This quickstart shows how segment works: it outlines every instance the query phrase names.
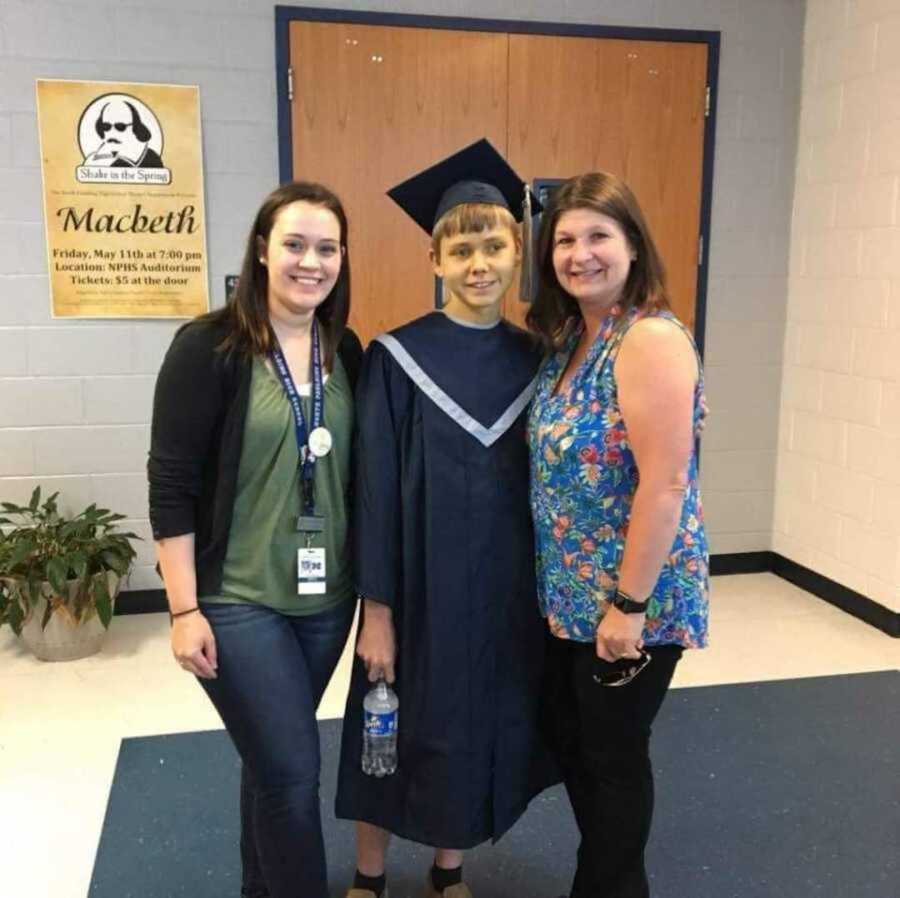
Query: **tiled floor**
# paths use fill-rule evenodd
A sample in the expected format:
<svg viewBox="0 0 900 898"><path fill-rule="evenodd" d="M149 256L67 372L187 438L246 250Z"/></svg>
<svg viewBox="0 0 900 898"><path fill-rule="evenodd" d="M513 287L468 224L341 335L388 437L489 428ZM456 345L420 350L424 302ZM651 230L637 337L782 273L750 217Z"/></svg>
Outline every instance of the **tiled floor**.
<svg viewBox="0 0 900 898"><path fill-rule="evenodd" d="M124 737L216 728L220 722L199 688L170 658L166 616L156 614L116 617L104 650L95 658L50 665L33 659L5 628L0 634L0 847L0 894L5 898L85 898L120 740ZM713 583L712 648L687 654L678 671L675 686L684 687L900 668L900 640L890 638L774 576L763 574L716 578ZM351 656L346 650L323 701L319 716L327 718L341 715Z"/></svg>

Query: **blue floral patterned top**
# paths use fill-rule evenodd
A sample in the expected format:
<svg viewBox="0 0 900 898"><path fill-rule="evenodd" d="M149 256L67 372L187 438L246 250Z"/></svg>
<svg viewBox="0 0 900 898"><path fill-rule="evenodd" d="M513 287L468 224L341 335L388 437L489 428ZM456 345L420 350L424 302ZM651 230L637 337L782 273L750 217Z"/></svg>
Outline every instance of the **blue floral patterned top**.
<svg viewBox="0 0 900 898"><path fill-rule="evenodd" d="M528 418L531 467L531 503L535 526L539 603L554 636L592 642L598 624L615 590L639 475L618 401L614 366L624 333L645 314L635 309L618 330L620 314L615 308L603 323L602 329L566 393L552 395L581 334L578 329L562 349L545 362ZM696 451L689 462L689 479L676 538L648 603L644 638L646 645L677 644L686 647L703 647L707 641L708 605L708 551L697 477ZM698 437L706 414L702 370L694 397L694 435ZM669 312L650 313L672 320L690 337L688 330Z"/></svg>

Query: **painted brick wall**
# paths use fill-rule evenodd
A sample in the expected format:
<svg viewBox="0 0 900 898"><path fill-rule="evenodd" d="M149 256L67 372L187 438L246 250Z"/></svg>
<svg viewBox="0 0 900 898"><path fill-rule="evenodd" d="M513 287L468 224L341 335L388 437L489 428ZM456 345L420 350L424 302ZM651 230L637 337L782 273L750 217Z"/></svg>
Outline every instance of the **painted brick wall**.
<svg viewBox="0 0 900 898"><path fill-rule="evenodd" d="M256 0L157 0L149 11L144 0L70 0L66 2L0 0L0 497L21 500L39 483L61 491L69 507L97 500L127 514L133 527L149 538L144 479L149 413L155 374L175 324L54 321L50 319L33 80L42 77L200 84L203 122L211 289L215 304L222 302L224 274L237 270L245 231L258 202L277 182L273 3ZM713 416L705 439L703 477L713 552L770 549L790 226L800 82L804 4L799 0L506 0L402 0L392 3L343 1L332 5L381 11L718 30L723 31L707 336L707 375ZM158 587L149 539L142 547L130 588ZM574 84L567 102L577 103L578 87Z"/></svg>
<svg viewBox="0 0 900 898"><path fill-rule="evenodd" d="M900 0L809 0L806 22L800 128L793 221L773 542L776 551L896 610L900 610L900 205Z"/></svg>

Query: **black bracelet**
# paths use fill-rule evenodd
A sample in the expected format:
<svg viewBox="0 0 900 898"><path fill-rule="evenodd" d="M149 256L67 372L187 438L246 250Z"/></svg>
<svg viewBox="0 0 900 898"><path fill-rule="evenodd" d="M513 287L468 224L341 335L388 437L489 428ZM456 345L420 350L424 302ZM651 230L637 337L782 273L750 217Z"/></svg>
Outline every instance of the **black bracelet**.
<svg viewBox="0 0 900 898"><path fill-rule="evenodd" d="M611 599L610 604L626 614L642 614L646 613L647 600L639 603L633 596L619 588Z"/></svg>
<svg viewBox="0 0 900 898"><path fill-rule="evenodd" d="M170 622L170 626L176 617L177 618L199 611L200 609L199 605L186 610L175 613L169 612Z"/></svg>

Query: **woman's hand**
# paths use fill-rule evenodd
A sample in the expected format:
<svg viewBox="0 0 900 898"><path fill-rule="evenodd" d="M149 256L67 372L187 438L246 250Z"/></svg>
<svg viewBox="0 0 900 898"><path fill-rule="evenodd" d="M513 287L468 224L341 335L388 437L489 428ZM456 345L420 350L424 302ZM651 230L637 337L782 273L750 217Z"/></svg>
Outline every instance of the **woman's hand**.
<svg viewBox="0 0 900 898"><path fill-rule="evenodd" d="M595 639L597 657L612 663L622 658L639 658L643 642L642 636L645 622L645 614L625 613L610 604L597 630Z"/></svg>
<svg viewBox="0 0 900 898"><path fill-rule="evenodd" d="M364 599L363 623L356 646L356 653L365 664L370 682L374 682L383 677L389 683L393 683L395 679L394 667L396 651L395 634L390 607L372 600Z"/></svg>
<svg viewBox="0 0 900 898"><path fill-rule="evenodd" d="M171 643L173 654L182 669L202 678L211 679L216 678L217 656L215 639L209 624L199 609L186 614L180 614L172 620ZM157 554L167 593L174 609L188 610L198 607L194 556L195 538L193 532L156 541Z"/></svg>
<svg viewBox="0 0 900 898"><path fill-rule="evenodd" d="M206 679L214 679L217 675L217 655L215 639L208 621L200 611L175 618L172 624L171 637L172 652L176 660L185 671Z"/></svg>

